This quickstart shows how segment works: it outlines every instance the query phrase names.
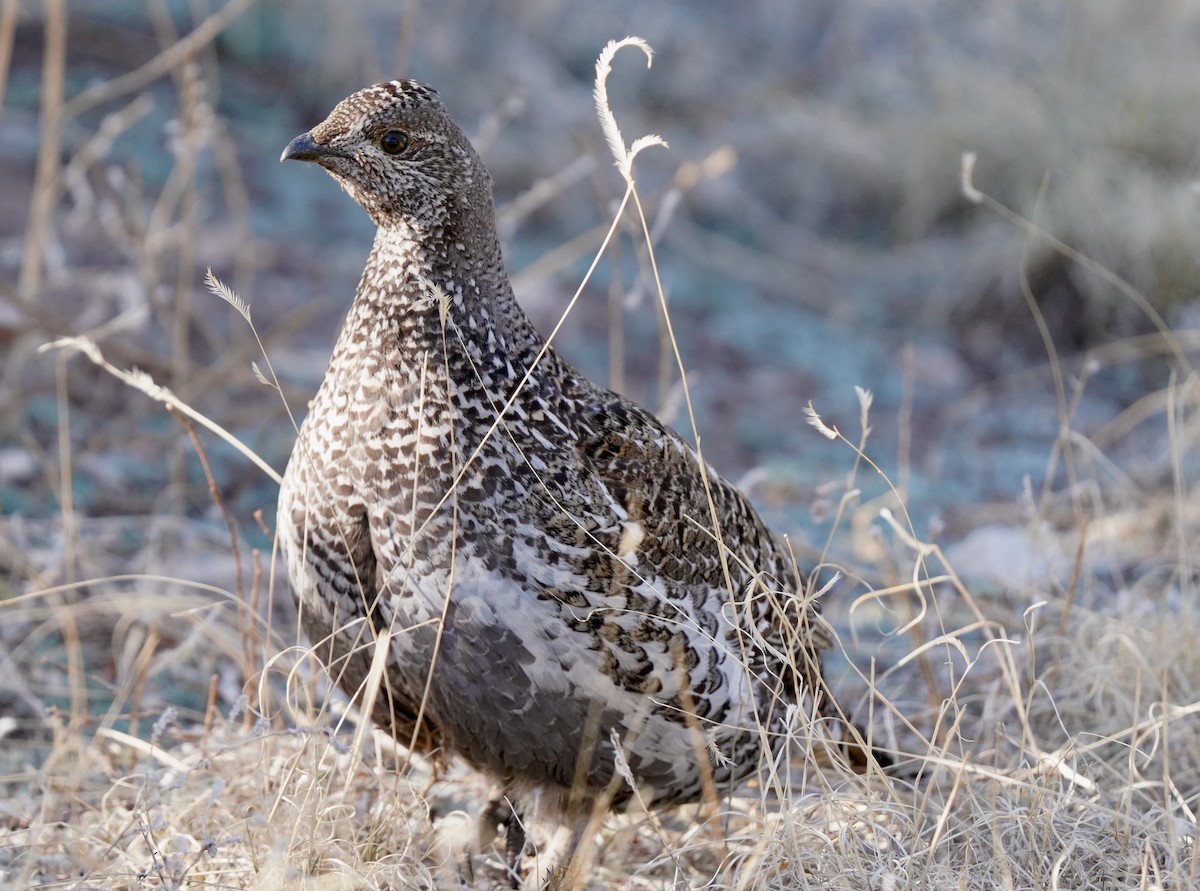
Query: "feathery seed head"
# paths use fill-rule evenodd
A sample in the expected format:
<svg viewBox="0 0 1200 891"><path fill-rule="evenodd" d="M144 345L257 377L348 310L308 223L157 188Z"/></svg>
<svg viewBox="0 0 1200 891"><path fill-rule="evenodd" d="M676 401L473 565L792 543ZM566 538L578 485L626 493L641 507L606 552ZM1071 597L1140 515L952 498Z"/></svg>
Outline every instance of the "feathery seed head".
<svg viewBox="0 0 1200 891"><path fill-rule="evenodd" d="M316 162L332 175L381 228L397 228L429 235L450 235L463 226L478 226L474 218L481 212L492 213L491 180L471 144L455 123L433 89L412 80L398 80L370 86L342 100L322 123L290 142L280 158Z"/></svg>

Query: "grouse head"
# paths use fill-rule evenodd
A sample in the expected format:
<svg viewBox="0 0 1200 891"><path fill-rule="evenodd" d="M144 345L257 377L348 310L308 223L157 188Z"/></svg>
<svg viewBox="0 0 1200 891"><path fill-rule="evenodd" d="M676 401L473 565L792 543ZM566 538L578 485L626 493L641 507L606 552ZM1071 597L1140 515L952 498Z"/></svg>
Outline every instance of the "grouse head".
<svg viewBox="0 0 1200 891"><path fill-rule="evenodd" d="M398 80L370 86L342 100L322 123L291 141L280 158L315 162L328 171L382 229L398 229L417 239L428 237L462 240L477 233L460 229L492 228L493 209L490 178L470 142L454 122L432 88L411 80Z"/></svg>

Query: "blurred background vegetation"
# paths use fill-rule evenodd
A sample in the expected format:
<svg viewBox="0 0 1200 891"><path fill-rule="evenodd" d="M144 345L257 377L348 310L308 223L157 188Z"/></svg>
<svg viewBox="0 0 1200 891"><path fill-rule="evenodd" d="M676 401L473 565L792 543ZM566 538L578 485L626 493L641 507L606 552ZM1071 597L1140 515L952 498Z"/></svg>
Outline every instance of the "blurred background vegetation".
<svg viewBox="0 0 1200 891"><path fill-rule="evenodd" d="M3 513L44 519L67 507L86 515L202 514L213 509L185 434L159 407L77 360L35 351L63 334L93 334L115 364L143 368L282 467L293 437L277 395L256 383L249 368L258 351L249 328L202 289L208 266L250 302L256 325L297 409L313 392L369 245L370 221L323 176L277 164L280 148L358 86L402 75L431 82L478 143L494 177L507 254L521 299L546 331L580 280L622 186L605 153L590 98L595 52L609 38L637 32L658 51L651 73L630 57L619 59L611 90L626 136L657 131L672 145L639 159L638 180L654 216L665 285L695 393L705 454L726 474L746 479L781 525L813 529L816 490L846 472L845 452L813 435L800 420L807 401L848 432L857 419L852 384L875 392L871 452L905 494L919 526L969 531L976 506L1018 500L1025 482L1065 481L1045 457L1063 421L1045 346L1022 289L1037 303L1067 376L1088 381L1066 424L1109 437L1105 449L1151 475L1161 472L1162 417L1108 428L1133 401L1165 384L1171 347L1153 338L1161 323L1186 327L1195 321L1200 80L1192 76L1200 4L1012 3L985 9L958 2L613 3L587 9L555 0L477 3L160 0L2 3L0 302ZM624 241L589 286L562 342L566 355L587 373L674 417L675 396L636 239ZM995 211L964 199L958 176L963 151L978 152L975 186L1133 286L1146 304ZM245 522L256 507L271 515L272 488L243 458L213 443L216 477Z"/></svg>

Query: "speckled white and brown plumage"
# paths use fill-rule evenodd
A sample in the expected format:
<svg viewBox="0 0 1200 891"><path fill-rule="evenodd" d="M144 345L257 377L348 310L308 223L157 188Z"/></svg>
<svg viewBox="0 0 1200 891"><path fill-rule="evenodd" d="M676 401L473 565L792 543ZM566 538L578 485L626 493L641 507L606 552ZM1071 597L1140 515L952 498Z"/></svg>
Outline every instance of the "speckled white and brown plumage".
<svg viewBox="0 0 1200 891"><path fill-rule="evenodd" d="M786 711L819 684L818 654L829 643L786 550L736 488L707 469L707 485L695 452L644 409L582 377L544 343L514 299L497 242L490 178L476 153L431 89L409 80L372 86L347 98L320 124L288 145L282 158L317 162L369 213L379 228L351 309L285 472L277 528L306 631L345 689L354 694L367 676L377 631L390 630L387 683L372 717L404 743L442 747L496 778L517 802L536 794L560 809L630 792L614 775L613 733L645 797L663 805L698 799L707 775L719 789L751 773L781 734Z"/></svg>

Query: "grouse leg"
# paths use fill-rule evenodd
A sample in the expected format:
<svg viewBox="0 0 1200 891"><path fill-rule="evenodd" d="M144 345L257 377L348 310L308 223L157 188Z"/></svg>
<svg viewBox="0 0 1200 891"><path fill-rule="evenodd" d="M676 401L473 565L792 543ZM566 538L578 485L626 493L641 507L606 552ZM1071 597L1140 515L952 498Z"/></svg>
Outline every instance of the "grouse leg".
<svg viewBox="0 0 1200 891"><path fill-rule="evenodd" d="M505 870L512 888L519 888L521 884L520 875L520 866L527 839L522 817L515 809L509 798L503 795L498 795L490 801L483 811L481 818L485 824L491 827L503 827L505 831Z"/></svg>
<svg viewBox="0 0 1200 891"><path fill-rule="evenodd" d="M526 844L527 838L522 818L518 813L510 809L509 813L505 822L506 838L506 870L509 876L511 887L515 889L521 886L520 867Z"/></svg>

